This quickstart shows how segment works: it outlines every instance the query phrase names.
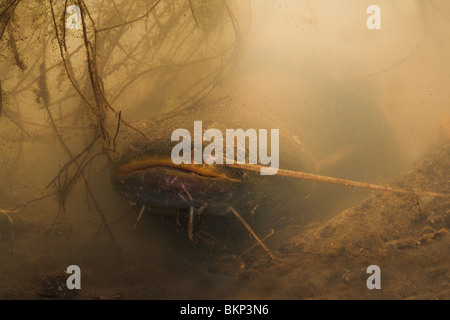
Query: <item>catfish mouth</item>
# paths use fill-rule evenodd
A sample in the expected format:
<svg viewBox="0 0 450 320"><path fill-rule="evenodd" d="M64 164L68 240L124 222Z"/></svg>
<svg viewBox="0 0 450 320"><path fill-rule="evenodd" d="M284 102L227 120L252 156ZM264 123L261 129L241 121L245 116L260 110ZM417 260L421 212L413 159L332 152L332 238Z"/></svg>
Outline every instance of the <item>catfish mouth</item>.
<svg viewBox="0 0 450 320"><path fill-rule="evenodd" d="M171 159L155 158L141 158L143 159L133 160L117 167L113 172L117 175L128 175L152 169L162 169L170 172L171 171L178 174L195 175L196 177L208 179L224 179L236 182L241 180L231 178L225 175L212 170L211 171L212 166L208 166L192 164L174 164Z"/></svg>

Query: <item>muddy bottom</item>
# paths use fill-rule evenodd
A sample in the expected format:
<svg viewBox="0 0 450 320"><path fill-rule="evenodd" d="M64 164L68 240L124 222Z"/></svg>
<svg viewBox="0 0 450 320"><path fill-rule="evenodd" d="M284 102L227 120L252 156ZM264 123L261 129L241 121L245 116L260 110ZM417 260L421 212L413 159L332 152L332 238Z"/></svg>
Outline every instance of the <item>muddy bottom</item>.
<svg viewBox="0 0 450 320"><path fill-rule="evenodd" d="M413 195L374 192L367 199L324 222L300 226L293 225L275 233L264 241L276 259L272 262L259 246L243 253L222 252L214 248L189 244L184 234L169 231L147 218L140 224L138 232L132 232L136 217L130 213L111 227L116 243L112 242L104 230L99 230L99 221L85 221L93 228L81 232L77 223L58 223L51 229L48 224L38 222L32 212L14 216L14 237L10 239L9 220L1 218L3 237L0 241L0 299L450 299L450 235L450 200L446 198L417 197ZM394 179L390 185L450 194L450 144L436 146L417 168ZM78 265L81 270L81 290L68 290L64 283L68 276L64 272L69 265ZM369 290L366 285L367 269L371 265L378 265L381 271L381 290Z"/></svg>

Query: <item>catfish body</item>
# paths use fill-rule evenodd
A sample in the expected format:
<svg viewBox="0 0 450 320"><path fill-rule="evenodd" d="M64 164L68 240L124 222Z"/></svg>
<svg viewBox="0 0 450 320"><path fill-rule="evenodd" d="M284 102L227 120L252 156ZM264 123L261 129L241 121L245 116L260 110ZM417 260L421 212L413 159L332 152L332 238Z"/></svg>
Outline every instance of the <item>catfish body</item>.
<svg viewBox="0 0 450 320"><path fill-rule="evenodd" d="M175 213L187 213L190 207L202 208L202 216L211 221L220 220L220 224L234 218L227 210L232 205L255 229L266 230L272 228L278 220L297 216L302 213L299 203L312 191L312 183L274 175L262 175L258 172L250 171L224 164L187 164L175 165L171 160L171 151L178 141L171 141L171 133L179 128L193 129L194 121L202 121L204 130L215 128L225 133L227 129L279 129L279 168L311 172L315 170L313 158L299 142L299 138L291 133L285 128L270 128L271 120L257 114L247 117L243 114L239 117L225 104L222 105L213 104L196 107L183 113L175 114L156 122L159 124L146 134L152 138L148 141L136 141L128 146L112 171L112 182L121 195L131 204L139 207L155 208L159 216L167 217ZM207 146L209 142L203 142L203 147ZM268 154L272 151L268 148Z"/></svg>

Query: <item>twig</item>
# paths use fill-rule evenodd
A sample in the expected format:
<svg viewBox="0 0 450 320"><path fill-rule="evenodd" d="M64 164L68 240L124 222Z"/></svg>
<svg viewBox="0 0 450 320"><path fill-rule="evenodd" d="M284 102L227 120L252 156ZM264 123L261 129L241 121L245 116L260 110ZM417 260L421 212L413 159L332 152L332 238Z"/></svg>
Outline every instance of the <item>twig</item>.
<svg viewBox="0 0 450 320"><path fill-rule="evenodd" d="M249 232L256 240L258 243L266 253L268 256L272 261L275 260L273 255L271 252L258 237L250 226L234 208L230 206L229 209L239 220Z"/></svg>
<svg viewBox="0 0 450 320"><path fill-rule="evenodd" d="M46 199L46 198L57 195L57 192L54 192L50 193L40 197L27 201L9 211L12 213L16 213L17 212L24 207L25 207L31 203Z"/></svg>
<svg viewBox="0 0 450 320"><path fill-rule="evenodd" d="M361 78L361 79L365 79L376 76L394 69L399 66L406 62L415 54L416 54L423 44L427 36L427 32L426 34L425 32L421 40L411 52L407 55L398 61L395 62L389 66L383 69L366 75L362 77Z"/></svg>
<svg viewBox="0 0 450 320"><path fill-rule="evenodd" d="M20 209L13 210L15 211L0 209L0 213L6 215L9 219L10 221L11 219L9 215L9 214L13 214L18 212L19 210Z"/></svg>
<svg viewBox="0 0 450 320"><path fill-rule="evenodd" d="M278 169L277 175L295 178L318 181L331 183L338 184L355 187L389 192L405 194L414 194L418 195L445 198L450 198L450 194L444 194L440 193L423 191L412 189L397 188L393 187L360 182L351 180L331 177L318 175L310 173L299 171L294 171L290 170ZM224 164L227 166L239 168L245 170L253 171L258 172L263 168L269 168L264 166L259 165L247 164Z"/></svg>
<svg viewBox="0 0 450 320"><path fill-rule="evenodd" d="M64 9L61 16L61 25L63 26L62 29L62 41L63 47L65 52L67 52L66 39L66 23L65 25L67 10L67 4L68 0L65 0L64 7Z"/></svg>
<svg viewBox="0 0 450 320"><path fill-rule="evenodd" d="M20 57L16 43L16 41L14 38L13 32L11 24L10 24L8 28L8 32L9 38L8 43L11 50L13 54L16 65L23 71L27 68L23 61Z"/></svg>
<svg viewBox="0 0 450 320"><path fill-rule="evenodd" d="M95 102L96 108L97 109L93 110L99 121L98 126L99 124L100 133L103 138L108 146L110 142L108 133L104 126L104 122L106 114L105 109L106 102L103 93L103 84L102 80L98 74L97 69L96 39L94 36L94 44L92 44L88 37L86 21L85 22L84 11L86 10L84 1L79 0L78 3L80 10L84 43L85 45L87 62L89 77L92 89Z"/></svg>
<svg viewBox="0 0 450 320"><path fill-rule="evenodd" d="M58 172L58 173L54 179L47 184L46 188L50 188L49 187L53 182L55 182L57 178L85 153L90 151L92 146L93 146L96 141L96 139L94 139L85 149L78 154L72 158L66 163L63 166Z"/></svg>
<svg viewBox="0 0 450 320"><path fill-rule="evenodd" d="M52 233L53 231L55 226L58 220L61 216L61 211L65 212L65 204L64 206L63 201L58 201L58 210L56 215L51 225L50 230Z"/></svg>
<svg viewBox="0 0 450 320"><path fill-rule="evenodd" d="M111 151L116 152L116 140L120 129L121 117L121 111L119 111L118 117L118 121L115 135L113 139L113 150Z"/></svg>
<svg viewBox="0 0 450 320"><path fill-rule="evenodd" d="M256 244L255 244L240 254L240 258L241 257L246 254L252 250L259 245L258 244L257 242ZM274 232L275 232L274 229L270 229L270 230L269 234L264 237L261 241L263 242L273 236Z"/></svg>
<svg viewBox="0 0 450 320"><path fill-rule="evenodd" d="M16 8L19 3L20 0L10 0L8 4L7 4L5 8L1 13L0 11L0 16L3 18L1 22L2 22L3 25L0 24L1 29L0 36L0 40L2 39L4 32L7 26L10 19ZM6 16L6 20L5 18Z"/></svg>

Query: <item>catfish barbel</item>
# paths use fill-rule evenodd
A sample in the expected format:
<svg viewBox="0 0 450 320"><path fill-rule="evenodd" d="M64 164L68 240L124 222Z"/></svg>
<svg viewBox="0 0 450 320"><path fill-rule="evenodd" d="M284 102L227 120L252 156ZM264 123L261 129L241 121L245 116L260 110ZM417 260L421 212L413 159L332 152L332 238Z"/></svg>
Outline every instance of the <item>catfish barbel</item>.
<svg viewBox="0 0 450 320"><path fill-rule="evenodd" d="M222 225L219 229L223 229L229 220L235 220L227 210L230 206L236 209L242 216L256 231L267 230L274 227L278 221L298 217L302 212L300 204L311 192L312 184L308 181L294 181L286 176L266 175L223 164L174 164L171 157L171 152L178 141L171 141L172 132L179 128L193 128L194 121L202 120L203 129L214 128L224 133L230 128L243 128L244 131L250 128L261 128L274 129L269 126L274 118L252 116L248 117L242 115L246 110L232 110L224 105L219 106L211 104L197 107L158 122L158 126L146 135L151 137L151 141L140 141L130 144L112 170L112 181L114 186L127 201L138 208L146 207L149 212L154 207L160 216L169 216L179 212L186 214L191 207L201 211L201 216L210 222L216 220ZM313 158L299 141L298 137L293 135L287 129L279 128L279 166L286 169L313 172L315 167ZM267 155L272 151L268 146ZM245 147L248 156L248 143ZM234 148L238 149L237 140ZM203 141L203 148L207 144Z"/></svg>

